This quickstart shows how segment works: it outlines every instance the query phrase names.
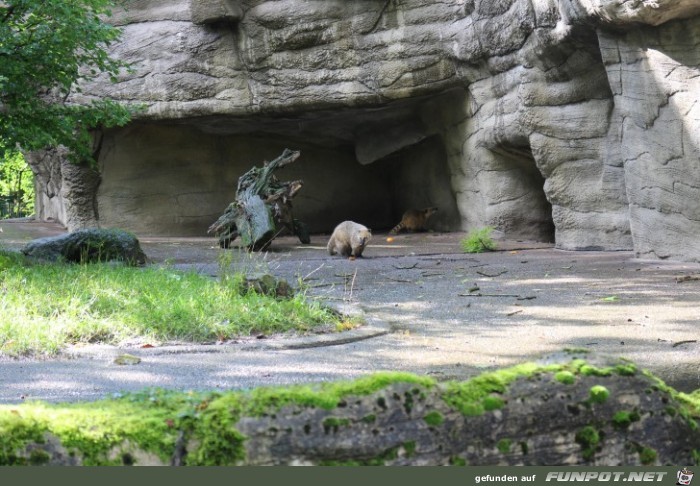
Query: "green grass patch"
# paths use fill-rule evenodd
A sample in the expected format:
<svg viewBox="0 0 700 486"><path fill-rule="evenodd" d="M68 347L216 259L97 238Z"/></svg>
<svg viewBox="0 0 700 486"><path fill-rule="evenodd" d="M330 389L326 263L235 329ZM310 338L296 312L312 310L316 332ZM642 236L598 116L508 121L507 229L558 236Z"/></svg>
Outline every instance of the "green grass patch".
<svg viewBox="0 0 700 486"><path fill-rule="evenodd" d="M0 354L15 356L28 355L55 355L66 345L81 343L98 343L117 344L125 340L139 340L151 343L172 341L209 342L251 335L309 331L322 324L338 325L343 319L316 302L310 302L300 294L283 300L243 289L243 274L235 278L215 280L192 272L182 272L167 268L134 268L105 264L83 265L55 264L31 264L24 262L17 253L0 252Z"/></svg>
<svg viewBox="0 0 700 486"><path fill-rule="evenodd" d="M487 251L492 251L496 249L496 242L490 237L494 229L493 227L483 227L485 228L475 229L468 233L460 242L462 250L467 253L481 253Z"/></svg>

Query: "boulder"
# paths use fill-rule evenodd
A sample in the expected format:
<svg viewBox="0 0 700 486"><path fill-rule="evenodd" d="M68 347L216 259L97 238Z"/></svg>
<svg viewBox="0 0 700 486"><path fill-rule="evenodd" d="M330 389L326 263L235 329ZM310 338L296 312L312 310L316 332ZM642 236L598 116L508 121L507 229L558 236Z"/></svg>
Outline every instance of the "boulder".
<svg viewBox="0 0 700 486"><path fill-rule="evenodd" d="M145 263L147 258L140 246L138 239L131 233L117 229L101 229L94 228L79 230L62 235L37 239L30 242L21 249L22 253L28 257L46 261L80 263L113 262L120 262L130 265L140 265Z"/></svg>

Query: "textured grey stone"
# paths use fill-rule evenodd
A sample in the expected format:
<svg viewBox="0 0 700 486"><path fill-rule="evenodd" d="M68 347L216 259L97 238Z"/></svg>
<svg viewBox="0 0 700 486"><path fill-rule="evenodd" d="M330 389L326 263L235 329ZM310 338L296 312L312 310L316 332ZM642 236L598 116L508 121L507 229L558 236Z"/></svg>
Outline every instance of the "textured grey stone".
<svg viewBox="0 0 700 486"><path fill-rule="evenodd" d="M237 176L284 146L302 149L298 179L305 179L305 195L294 211L316 231L330 231L340 220L351 219L376 228L391 228L407 207L441 206L433 227L442 230L495 226L509 238L555 240L558 248L634 249L640 256L700 260L695 238L700 231L699 179L700 7L695 1L552 0L464 1L459 2L368 0L208 0L203 2L138 0L112 18L125 31L113 54L132 63L133 71L121 75L115 85L102 78L84 84L71 100L81 103L102 95L148 107L132 125L106 133L99 162L102 179L94 209L89 197L75 197L89 209L74 212L67 203L41 196L53 208L42 211L73 226L82 226L91 210L101 223L153 234L202 234L231 197L225 190ZM423 185L426 173L434 175Z"/></svg>

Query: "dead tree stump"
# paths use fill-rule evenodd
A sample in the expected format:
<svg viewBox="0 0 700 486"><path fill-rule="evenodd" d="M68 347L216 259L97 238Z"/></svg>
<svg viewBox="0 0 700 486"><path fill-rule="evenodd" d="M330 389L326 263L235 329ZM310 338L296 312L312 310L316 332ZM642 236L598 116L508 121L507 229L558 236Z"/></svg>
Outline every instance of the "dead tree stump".
<svg viewBox="0 0 700 486"><path fill-rule="evenodd" d="M221 248L228 248L235 239L240 237L242 244L251 251L258 251L267 248L273 239L285 230L297 236L302 243L308 244L310 240L308 228L304 223L294 218L292 212L292 199L304 184L301 180L281 182L274 176L274 171L293 162L300 156L300 152L285 149L283 153L271 162L265 162L262 168L255 166L239 178L235 199L209 228L207 232L217 234Z"/></svg>

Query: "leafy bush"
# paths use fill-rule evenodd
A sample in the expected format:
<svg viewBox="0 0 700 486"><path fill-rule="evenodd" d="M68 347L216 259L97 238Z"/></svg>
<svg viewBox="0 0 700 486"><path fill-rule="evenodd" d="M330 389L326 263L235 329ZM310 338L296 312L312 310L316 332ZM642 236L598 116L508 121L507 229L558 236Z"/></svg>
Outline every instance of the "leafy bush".
<svg viewBox="0 0 700 486"><path fill-rule="evenodd" d="M464 252L469 253L481 253L487 251L492 251L496 249L496 243L490 236L494 228L492 227L484 227L484 228L472 230L466 237L461 240L461 247Z"/></svg>

